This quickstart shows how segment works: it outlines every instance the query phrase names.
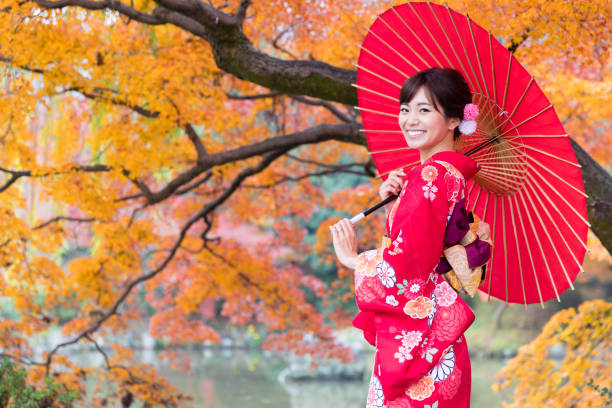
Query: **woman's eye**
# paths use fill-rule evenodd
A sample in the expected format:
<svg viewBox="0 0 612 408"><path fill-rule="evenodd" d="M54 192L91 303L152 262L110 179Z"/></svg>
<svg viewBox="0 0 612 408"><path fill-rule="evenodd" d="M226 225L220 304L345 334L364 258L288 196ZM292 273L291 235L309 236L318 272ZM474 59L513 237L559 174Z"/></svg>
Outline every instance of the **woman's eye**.
<svg viewBox="0 0 612 408"><path fill-rule="evenodd" d="M400 112L403 113L407 113L409 112L408 108L402 107L401 109L400 107Z"/></svg>
<svg viewBox="0 0 612 408"><path fill-rule="evenodd" d="M425 108L421 108L420 111L421 112L429 112L429 109Z"/></svg>

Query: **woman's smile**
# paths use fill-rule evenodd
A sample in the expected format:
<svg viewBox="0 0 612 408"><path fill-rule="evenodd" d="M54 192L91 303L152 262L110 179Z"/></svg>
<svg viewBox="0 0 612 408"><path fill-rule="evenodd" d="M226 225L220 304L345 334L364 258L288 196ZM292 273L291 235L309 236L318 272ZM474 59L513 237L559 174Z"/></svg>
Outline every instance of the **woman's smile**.
<svg viewBox="0 0 612 408"><path fill-rule="evenodd" d="M409 136L418 136L423 134L426 132L423 130L405 130L405 133Z"/></svg>

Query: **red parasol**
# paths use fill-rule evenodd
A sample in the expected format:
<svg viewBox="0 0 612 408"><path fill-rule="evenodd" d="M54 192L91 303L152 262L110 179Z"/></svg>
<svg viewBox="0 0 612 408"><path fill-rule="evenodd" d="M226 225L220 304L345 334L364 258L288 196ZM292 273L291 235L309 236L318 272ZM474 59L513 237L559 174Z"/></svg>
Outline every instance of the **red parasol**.
<svg viewBox="0 0 612 408"><path fill-rule="evenodd" d="M472 91L474 103L479 107L478 129L473 135L461 137L457 143L458 152L468 153L479 163L481 169L473 180L468 182L468 208L491 225L494 249L487 267L487 276L480 288L491 296L513 303L542 303L560 294L570 287L578 274L586 251L586 239L589 225L586 214L586 199L580 170L568 138L552 106L535 81L508 50L501 45L492 35L467 17L447 7L427 2L412 2L390 8L379 16L370 28L361 48L357 73L359 107L370 151L380 175L384 177L392 170L419 164L419 151L409 149L400 131L397 119L400 87L411 74L432 67L451 67L463 73Z"/></svg>

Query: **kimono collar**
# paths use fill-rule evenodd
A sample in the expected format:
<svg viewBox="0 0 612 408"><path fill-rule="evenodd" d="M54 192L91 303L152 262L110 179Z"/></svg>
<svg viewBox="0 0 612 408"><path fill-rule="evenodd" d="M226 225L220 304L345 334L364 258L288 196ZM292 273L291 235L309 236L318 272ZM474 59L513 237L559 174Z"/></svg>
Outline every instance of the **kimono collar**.
<svg viewBox="0 0 612 408"><path fill-rule="evenodd" d="M466 180L471 179L480 169L478 164L476 161L469 157L459 153L451 151L442 151L444 152L439 152L430 157L426 162L437 160L443 161L447 162L457 168L461 173Z"/></svg>

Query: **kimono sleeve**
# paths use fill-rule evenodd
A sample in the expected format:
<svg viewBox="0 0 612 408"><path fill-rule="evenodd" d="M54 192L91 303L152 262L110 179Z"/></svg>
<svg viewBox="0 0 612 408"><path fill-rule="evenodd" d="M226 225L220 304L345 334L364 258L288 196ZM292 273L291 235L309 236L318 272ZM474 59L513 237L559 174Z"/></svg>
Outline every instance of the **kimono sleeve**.
<svg viewBox="0 0 612 408"><path fill-rule="evenodd" d="M406 394L408 388L432 370L448 347L454 343L471 323L466 311L457 314L460 318L451 329L438 328L441 334L437 336L435 317L438 310L435 294L445 284L452 293L444 291L444 296L457 295L446 282L437 283L438 274L433 272L440 259L444 246L444 238L449 208L443 167L434 164L426 166L413 177L403 191L402 202L394 223L396 237L390 247L382 251L382 260L376 270L385 290L383 298L387 307L379 309L375 319L377 352L375 366L384 394L389 401ZM468 307L459 299L455 307ZM387 300L391 297L395 306L391 306Z"/></svg>

